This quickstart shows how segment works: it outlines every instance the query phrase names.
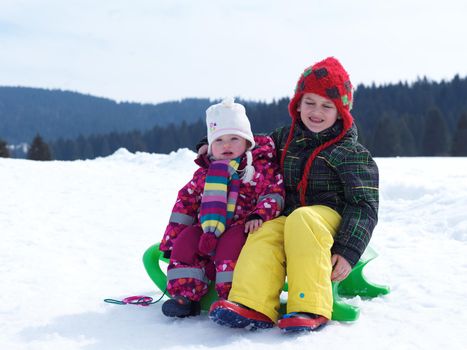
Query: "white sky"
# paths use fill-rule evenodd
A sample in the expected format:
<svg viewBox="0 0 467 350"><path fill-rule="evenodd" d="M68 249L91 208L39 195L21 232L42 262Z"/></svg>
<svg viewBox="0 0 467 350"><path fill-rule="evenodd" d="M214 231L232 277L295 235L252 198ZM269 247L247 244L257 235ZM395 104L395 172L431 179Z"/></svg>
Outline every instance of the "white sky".
<svg viewBox="0 0 467 350"><path fill-rule="evenodd" d="M411 82L422 76L435 80L450 79L456 74L467 76L467 0L397 0L385 1L311 0L285 1L263 0L66 0L0 0L0 85L66 89L124 101L147 102L153 103L190 97L216 98L231 95L259 101L290 96L299 75L305 67L327 56L336 56L349 71L354 85L406 81Z"/></svg>

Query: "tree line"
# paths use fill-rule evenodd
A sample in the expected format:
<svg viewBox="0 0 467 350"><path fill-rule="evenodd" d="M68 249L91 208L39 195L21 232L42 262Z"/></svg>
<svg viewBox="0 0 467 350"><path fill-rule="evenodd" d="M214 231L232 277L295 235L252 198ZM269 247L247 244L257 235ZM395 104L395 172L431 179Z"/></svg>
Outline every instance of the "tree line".
<svg viewBox="0 0 467 350"><path fill-rule="evenodd" d="M427 111L427 115L414 125L420 129L415 136L410 126L411 120L406 116L398 118L393 116L384 116L376 126L372 139L360 126L359 128L360 135L366 135L360 139L375 157L416 156L467 156L467 111L460 115L454 132L450 133L446 123L439 109L434 108ZM114 133L107 135L98 135L85 138L81 137L75 140L59 140L51 145L56 159L70 160L75 159L88 159L111 154L122 146L132 152L139 151L157 153L165 153L185 147L194 150L196 145L206 134L206 127L203 120L196 123L192 124L181 123L183 125L176 126L172 124L166 127L157 127L145 132L136 131L122 134ZM268 132L273 129L253 127L253 130L260 132Z"/></svg>
<svg viewBox="0 0 467 350"><path fill-rule="evenodd" d="M170 101L157 104L147 104L127 102L118 102L108 99L82 94L76 92L22 87L0 87L0 137L11 144L30 142L38 132L44 139L55 140L59 138L74 139L81 135L86 136L115 132L128 132L134 130L147 130L156 125L165 126L172 122L176 124L185 121L191 123L203 117L205 109L211 104L210 99L184 99L180 101Z"/></svg>
<svg viewBox="0 0 467 350"><path fill-rule="evenodd" d="M359 140L377 157L412 156L467 156L467 79L456 76L450 81L434 82L424 78L412 84L402 83L379 86L369 86L359 85L356 90L354 108L352 112L359 131ZM193 149L198 142L206 133L204 118L193 122L184 121L163 126L157 125L149 129L123 132L114 132L54 140L49 141L50 151L53 158L62 160L87 159L109 155L122 146L132 152L140 151L160 153L167 153L182 147ZM254 133L267 133L280 126L290 124L290 118L287 111L288 97L267 103L263 102L239 101L245 105Z"/></svg>
<svg viewBox="0 0 467 350"><path fill-rule="evenodd" d="M36 135L27 151L26 158L30 160L43 161L49 161L53 159L51 151L49 145L44 141L40 135ZM5 141L0 139L0 158L8 158L12 155Z"/></svg>
<svg viewBox="0 0 467 350"><path fill-rule="evenodd" d="M39 135L35 137L27 154L27 159L42 160L49 160L54 159L63 160L86 159L110 155L122 146L132 152L140 151L158 153L166 153L184 147L194 149L196 144L205 136L206 130L204 120L191 124L183 123L178 126L171 124L166 127L155 127L146 132L136 131L125 133L113 133L105 135L97 135L89 137L80 137L74 140L65 140L61 139L48 145ZM391 116L384 116L377 125L371 144L366 144L374 156L379 157L410 156L467 156L467 111L461 114L451 136L439 109L433 108L427 112L424 125L420 125L420 142L417 141L409 127L411 121L405 116L398 118ZM9 151L5 142L0 140L0 157L10 157Z"/></svg>

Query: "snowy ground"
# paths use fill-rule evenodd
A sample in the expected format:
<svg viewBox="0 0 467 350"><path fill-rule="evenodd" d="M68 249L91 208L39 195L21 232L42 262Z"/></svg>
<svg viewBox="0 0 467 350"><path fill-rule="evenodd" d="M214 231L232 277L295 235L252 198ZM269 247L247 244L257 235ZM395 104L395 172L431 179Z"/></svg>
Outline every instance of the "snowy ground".
<svg viewBox="0 0 467 350"><path fill-rule="evenodd" d="M38 162L0 158L0 284L0 350L30 349L112 349L306 349L467 349L467 213L467 158L399 158L377 159L381 175L381 202L380 219L371 244L381 255L366 268L366 274L372 281L391 286L390 295L369 301L354 297L348 302L361 307L360 320L350 324L333 322L318 333L287 337L277 329L254 332L233 330L215 325L204 316L190 319L168 319L160 313L160 303L148 307L111 305L103 302L104 298L119 298L139 294L156 297L160 294L146 274L141 261L143 251L161 238L178 188L188 180L194 168L192 151L182 150L169 155L133 154L121 150L110 157L88 161L60 162Z"/></svg>

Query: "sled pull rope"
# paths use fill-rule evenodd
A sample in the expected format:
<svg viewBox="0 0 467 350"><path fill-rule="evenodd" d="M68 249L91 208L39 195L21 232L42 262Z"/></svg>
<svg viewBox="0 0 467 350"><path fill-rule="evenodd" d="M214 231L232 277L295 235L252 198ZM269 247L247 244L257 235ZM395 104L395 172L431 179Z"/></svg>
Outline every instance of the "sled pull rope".
<svg viewBox="0 0 467 350"><path fill-rule="evenodd" d="M154 301L152 297L146 296L130 296L125 298L121 300L112 299L110 298L104 299L104 302L119 305L124 305L129 304L133 305L148 306L152 304L158 303L164 297L165 293L165 290L164 292L160 298Z"/></svg>

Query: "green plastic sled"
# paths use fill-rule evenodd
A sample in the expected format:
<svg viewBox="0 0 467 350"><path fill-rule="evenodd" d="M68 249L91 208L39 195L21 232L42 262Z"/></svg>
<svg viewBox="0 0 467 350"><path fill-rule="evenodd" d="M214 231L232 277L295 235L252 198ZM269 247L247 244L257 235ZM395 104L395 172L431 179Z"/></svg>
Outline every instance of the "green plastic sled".
<svg viewBox="0 0 467 350"><path fill-rule="evenodd" d="M382 295L388 294L390 290L389 287L375 284L367 281L363 274L363 269L367 263L377 257L377 253L369 246L366 250L347 278L340 282L333 282L333 306L332 319L338 321L354 321L358 319L360 311L358 307L347 304L342 298L342 296L352 297L357 295L366 298L373 298ZM167 282L166 274L160 265L161 261L168 264L169 260L163 257L163 253L159 251L159 244L155 244L147 249L143 256L143 261L145 269L152 280L160 290L170 297L166 290ZM209 310L210 305L218 298L212 282L207 293L201 300L201 306L203 310ZM283 290L287 291L289 286L285 283ZM285 304L283 304L280 309L285 311Z"/></svg>

